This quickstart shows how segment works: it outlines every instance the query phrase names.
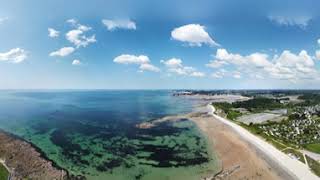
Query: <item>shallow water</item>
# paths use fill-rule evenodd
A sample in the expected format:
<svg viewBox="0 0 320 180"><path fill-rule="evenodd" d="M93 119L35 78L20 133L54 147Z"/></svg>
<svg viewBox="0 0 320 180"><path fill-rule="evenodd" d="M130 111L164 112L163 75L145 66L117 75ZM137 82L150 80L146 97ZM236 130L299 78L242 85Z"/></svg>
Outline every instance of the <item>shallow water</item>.
<svg viewBox="0 0 320 180"><path fill-rule="evenodd" d="M198 179L200 175L207 173L214 173L217 169L217 162L208 145L206 139L192 122L186 119L181 119L174 122L167 121L148 129L140 129L135 126L144 121L150 121L164 116L189 112L193 109L194 102L184 98L171 96L170 91L0 91L0 127L24 138L37 146L54 162L76 175L82 175L90 179Z"/></svg>

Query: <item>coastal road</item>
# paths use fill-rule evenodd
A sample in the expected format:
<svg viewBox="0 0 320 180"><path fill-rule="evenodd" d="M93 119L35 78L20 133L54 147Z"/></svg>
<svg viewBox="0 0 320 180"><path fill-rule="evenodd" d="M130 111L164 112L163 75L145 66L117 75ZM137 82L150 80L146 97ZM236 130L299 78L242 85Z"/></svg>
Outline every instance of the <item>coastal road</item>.
<svg viewBox="0 0 320 180"><path fill-rule="evenodd" d="M284 153L280 151L271 145L260 138L254 135L245 129L238 125L230 121L215 114L214 115L215 109L213 106L209 104L208 107L210 109L209 114L213 116L216 119L229 126L236 132L245 140L247 141L254 146L272 161L278 165L284 170L291 176L295 179L308 180L319 180L320 178L313 174L306 164L304 164L298 160L292 159Z"/></svg>

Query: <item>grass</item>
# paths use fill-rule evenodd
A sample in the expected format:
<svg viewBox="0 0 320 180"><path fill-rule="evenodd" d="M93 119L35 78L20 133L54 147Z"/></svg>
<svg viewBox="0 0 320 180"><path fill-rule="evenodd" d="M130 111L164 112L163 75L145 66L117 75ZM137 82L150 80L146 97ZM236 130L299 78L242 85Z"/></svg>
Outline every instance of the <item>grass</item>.
<svg viewBox="0 0 320 180"><path fill-rule="evenodd" d="M231 120L235 120L239 117L242 116L242 113L238 111L233 110L229 110L228 115L227 113L227 118Z"/></svg>
<svg viewBox="0 0 320 180"><path fill-rule="evenodd" d="M318 153L320 154L320 143L315 143L313 144L309 144L305 146L305 150L306 149L313 152Z"/></svg>
<svg viewBox="0 0 320 180"><path fill-rule="evenodd" d="M9 173L5 167L1 164L0 165L0 180L7 180L7 179L9 175Z"/></svg>
<svg viewBox="0 0 320 180"><path fill-rule="evenodd" d="M306 158L308 162L309 166L314 173L318 176L320 176L320 163L315 160L314 160L308 156L306 154Z"/></svg>
<svg viewBox="0 0 320 180"><path fill-rule="evenodd" d="M266 138L266 141L270 143L275 147L280 150L282 150L288 147L278 142L273 139L269 138Z"/></svg>

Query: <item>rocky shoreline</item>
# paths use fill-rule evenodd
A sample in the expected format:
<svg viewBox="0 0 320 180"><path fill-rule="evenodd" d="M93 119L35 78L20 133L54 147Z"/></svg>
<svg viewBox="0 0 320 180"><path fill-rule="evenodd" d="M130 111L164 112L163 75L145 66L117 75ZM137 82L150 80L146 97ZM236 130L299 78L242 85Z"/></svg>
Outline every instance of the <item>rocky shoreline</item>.
<svg viewBox="0 0 320 180"><path fill-rule="evenodd" d="M70 175L66 170L58 166L53 162L49 160L41 150L34 145L28 142L17 136L4 131L0 129L0 159L4 160L5 164L10 170L10 179L43 179L47 180L54 179L58 180L75 179L84 179L84 177Z"/></svg>

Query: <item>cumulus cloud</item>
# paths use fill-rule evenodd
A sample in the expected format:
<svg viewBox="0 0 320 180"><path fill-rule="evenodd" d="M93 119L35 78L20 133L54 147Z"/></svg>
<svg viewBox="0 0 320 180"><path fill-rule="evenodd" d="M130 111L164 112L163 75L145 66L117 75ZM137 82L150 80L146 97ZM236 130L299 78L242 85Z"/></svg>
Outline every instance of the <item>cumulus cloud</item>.
<svg viewBox="0 0 320 180"><path fill-rule="evenodd" d="M149 71L156 72L160 72L160 69L157 67L151 64L141 64L139 68L141 72L142 71Z"/></svg>
<svg viewBox="0 0 320 180"><path fill-rule="evenodd" d="M304 50L299 52L301 53L295 54L287 50L283 51L280 55L276 55L271 59L267 54L259 53L253 53L249 55L245 56L238 54L229 53L226 49L218 49L215 56L215 59L210 62L207 66L214 68L218 68L215 66L211 66L211 64L215 64L216 61L223 62L220 67L229 66L233 66L237 69L239 73L234 73L234 78L240 78L242 73L246 74L250 77L255 77L257 78L267 76L272 78L290 80L295 81L303 79L311 79L316 77L318 73L315 68L315 64L311 56ZM220 77L221 73L214 76Z"/></svg>
<svg viewBox="0 0 320 180"><path fill-rule="evenodd" d="M111 31L118 29L121 29L136 30L136 23L132 21L127 19L123 20L118 19L118 20L103 19L102 22L107 28L110 32Z"/></svg>
<svg viewBox="0 0 320 180"><path fill-rule="evenodd" d="M305 28L309 25L308 24L312 18L311 16L271 16L267 17L273 22L277 23L278 25L285 26L297 26L304 29Z"/></svg>
<svg viewBox="0 0 320 180"><path fill-rule="evenodd" d="M77 65L75 66L80 65L82 64L80 60L76 59L75 58L72 62L72 65Z"/></svg>
<svg viewBox="0 0 320 180"><path fill-rule="evenodd" d="M167 67L172 68L182 67L182 60L180 59L174 58L172 58L166 61L164 60L159 61L162 63L166 65Z"/></svg>
<svg viewBox="0 0 320 180"><path fill-rule="evenodd" d="M115 59L114 57L114 61L115 63L126 64L146 64L150 62L149 57L144 55L135 56L135 55L124 54L119 56L118 55Z"/></svg>
<svg viewBox="0 0 320 180"><path fill-rule="evenodd" d="M77 48L81 47L85 47L90 44L96 42L95 34L90 36L85 35L87 31L91 30L92 29L91 27L79 24L74 20L75 21L72 21L73 19L70 20L67 20L73 22L71 23L76 23L77 28L75 29L73 29L67 32L66 35L65 34L67 40L74 44Z"/></svg>
<svg viewBox="0 0 320 180"><path fill-rule="evenodd" d="M49 32L48 36L54 38L59 36L59 31L56 30L52 28L48 28L48 34Z"/></svg>
<svg viewBox="0 0 320 180"><path fill-rule="evenodd" d="M157 67L151 64L150 61L149 57L145 55L139 55L139 56L127 54L122 54L124 55L120 55L116 57L115 57L113 61L116 63L121 64L126 64L126 65L130 64L134 64L139 65L139 68L140 72L146 71L159 72L160 72L160 69Z"/></svg>
<svg viewBox="0 0 320 180"><path fill-rule="evenodd" d="M172 59L164 60L159 61L166 66L168 70L169 73L173 73L179 75L189 76L196 77L204 77L205 75L205 73L197 71L196 69L190 66L185 66L182 64L182 60L177 58L170 58Z"/></svg>
<svg viewBox="0 0 320 180"><path fill-rule="evenodd" d="M72 47L64 47L56 51L50 53L49 56L59 56L63 57L68 55L74 52L76 50Z"/></svg>
<svg viewBox="0 0 320 180"><path fill-rule="evenodd" d="M5 61L15 63L19 63L23 61L27 58L27 52L23 49L19 48L15 48L8 51L9 52L0 53L0 61Z"/></svg>
<svg viewBox="0 0 320 180"><path fill-rule="evenodd" d="M204 26L202 26L198 24L189 24L174 29L171 33L171 37L176 40L186 43L191 46L202 46L202 44L207 44L213 46L219 46L219 44L214 41L206 31Z"/></svg>

